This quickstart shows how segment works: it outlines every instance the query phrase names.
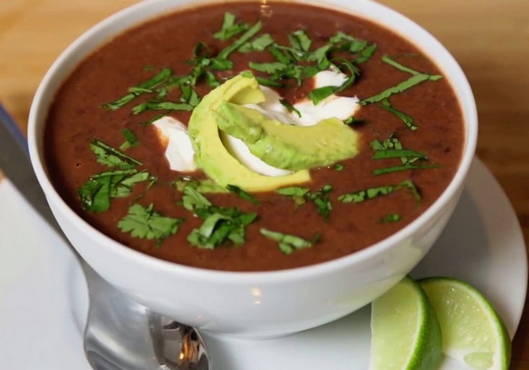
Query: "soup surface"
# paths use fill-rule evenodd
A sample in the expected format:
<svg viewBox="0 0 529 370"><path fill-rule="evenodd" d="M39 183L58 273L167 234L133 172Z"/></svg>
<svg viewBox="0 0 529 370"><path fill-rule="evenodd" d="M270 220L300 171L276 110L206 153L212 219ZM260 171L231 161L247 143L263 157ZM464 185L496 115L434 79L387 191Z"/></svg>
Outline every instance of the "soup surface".
<svg viewBox="0 0 529 370"><path fill-rule="evenodd" d="M100 231L135 250L163 259L186 265L212 269L239 271L275 270L303 266L338 258L355 252L391 235L415 219L436 200L450 181L459 163L464 137L461 111L451 87L440 75L439 69L412 44L379 25L336 11L305 5L272 2L267 5L240 2L186 9L143 24L115 38L85 59L62 85L50 109L47 121L45 148L48 168L54 184L67 203L82 217ZM305 101L317 106L329 94L360 98L353 118L345 119L346 128L357 133L357 154L320 167L310 167L310 181L257 192L238 186L228 186L229 192L209 191L198 185L210 176L208 171L181 172L172 170L165 154L168 145L153 122L163 116L170 116L187 125L198 101L212 89L245 70L252 71L261 83L275 89L292 115L296 114L293 104ZM316 85L313 73L331 70L344 78L329 90ZM325 153L332 157L332 140ZM214 163L221 174L223 163ZM228 56L224 50L232 47Z"/></svg>

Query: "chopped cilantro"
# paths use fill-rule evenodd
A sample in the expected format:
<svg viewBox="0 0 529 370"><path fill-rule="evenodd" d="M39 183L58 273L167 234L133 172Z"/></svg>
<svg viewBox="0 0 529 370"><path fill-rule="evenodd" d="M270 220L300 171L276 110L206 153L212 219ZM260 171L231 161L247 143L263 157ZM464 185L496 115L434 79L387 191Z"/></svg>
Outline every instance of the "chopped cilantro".
<svg viewBox="0 0 529 370"><path fill-rule="evenodd" d="M397 222L401 220L401 218L400 214L395 213L391 213L381 218L380 221L382 223L392 223Z"/></svg>
<svg viewBox="0 0 529 370"><path fill-rule="evenodd" d="M325 99L336 92L337 88L337 86L324 86L315 89L311 91L308 95L308 96L309 97L315 106Z"/></svg>
<svg viewBox="0 0 529 370"><path fill-rule="evenodd" d="M332 209L332 205L328 194L332 191L332 186L327 184L322 187L322 188L315 192L307 193L306 197L313 202L319 214L326 220L328 220L330 213Z"/></svg>
<svg viewBox="0 0 529 370"><path fill-rule="evenodd" d="M382 101L386 99L395 94L402 93L410 88L422 83L426 81L434 81L438 80L443 77L439 75L417 74L404 81L377 94L368 98L361 100L360 103L362 105L366 105Z"/></svg>
<svg viewBox="0 0 529 370"><path fill-rule="evenodd" d="M343 164L337 163L332 166L332 169L336 171L340 171L344 170L345 166Z"/></svg>
<svg viewBox="0 0 529 370"><path fill-rule="evenodd" d="M122 97L112 102L103 105L104 108L114 111L124 106L133 100L140 95L144 93L148 93L152 92L154 88L160 85L166 81L172 74L172 70L168 68L163 68L160 72L148 80L130 88L129 93Z"/></svg>
<svg viewBox="0 0 529 370"><path fill-rule="evenodd" d="M151 101L147 101L133 107L132 110L133 114L136 115L149 110L157 110L180 111L189 111L193 110L194 106L190 104L184 103L179 103L168 101L161 102Z"/></svg>
<svg viewBox="0 0 529 370"><path fill-rule="evenodd" d="M123 131L122 129L122 134L125 140L120 146L119 149L122 150L126 150L132 147L135 147L139 145L139 141L138 141L137 137L133 131L129 129L124 129Z"/></svg>
<svg viewBox="0 0 529 370"><path fill-rule="evenodd" d="M238 51L242 53L246 53L254 51L263 51L269 46L275 43L274 42L274 41L270 34L263 34L253 39L255 40L249 41L247 42L240 47Z"/></svg>
<svg viewBox="0 0 529 370"><path fill-rule="evenodd" d="M352 116L343 121L343 122L348 125L352 125L357 123L362 122L362 121L353 116Z"/></svg>
<svg viewBox="0 0 529 370"><path fill-rule="evenodd" d="M210 207L212 204L208 199L197 190L195 186L190 186L189 184L183 188L183 192L182 201L182 205L188 210L196 213L196 210Z"/></svg>
<svg viewBox="0 0 529 370"><path fill-rule="evenodd" d="M332 205L329 198L329 194L332 190L332 185L327 184L320 189L314 192L310 192L310 189L303 187L294 186L282 188L276 190L277 193L282 195L291 197L296 205L297 206L304 204L308 200L312 201L318 212L326 221L329 217L332 209Z"/></svg>
<svg viewBox="0 0 529 370"><path fill-rule="evenodd" d="M422 73L401 64L397 62L388 56L384 55L381 60L386 63L401 71L408 73L412 75L418 75Z"/></svg>
<svg viewBox="0 0 529 370"><path fill-rule="evenodd" d="M103 212L109 209L112 198L122 198L130 195L135 184L149 180L153 182L157 180L145 171L138 171L134 169L126 170L107 171L92 176L78 191L83 208L92 212Z"/></svg>
<svg viewBox="0 0 529 370"><path fill-rule="evenodd" d="M377 49L377 45L375 44L370 44L360 51L358 57L355 58L355 62L359 64L367 62L373 56Z"/></svg>
<svg viewBox="0 0 529 370"><path fill-rule="evenodd" d="M378 176L379 175L387 174L389 173L409 170L416 169L428 169L439 168L440 166L436 164L423 164L423 165L411 163L404 163L406 164L390 167L384 168L380 168L373 170L373 174Z"/></svg>
<svg viewBox="0 0 529 370"><path fill-rule="evenodd" d="M415 158L423 160L427 160L429 158L424 154L413 150L399 149L386 149L382 150L377 150L372 157L374 159L402 158Z"/></svg>
<svg viewBox="0 0 529 370"><path fill-rule="evenodd" d="M233 43L219 52L217 59L223 60L227 60L231 53L236 51L243 45L253 37L261 30L262 26L261 22L257 22L250 28L242 34L242 36Z"/></svg>
<svg viewBox="0 0 529 370"><path fill-rule="evenodd" d="M289 34L288 37L290 43L292 47L293 48L301 52L305 52L309 51L312 41L304 30L298 30Z"/></svg>
<svg viewBox="0 0 529 370"><path fill-rule="evenodd" d="M191 186L195 188L198 192L203 193L227 193L228 191L227 189L219 185L211 179L204 179L198 180L193 178L189 176L183 176L175 180L174 184L177 190L183 192L186 186Z"/></svg>
<svg viewBox="0 0 529 370"><path fill-rule="evenodd" d="M129 209L127 215L119 221L118 226L120 230L126 233L130 233L132 237L155 240L160 243L165 239L177 232L184 219L178 218L165 217L154 211L152 203L146 207L139 204L133 204Z"/></svg>
<svg viewBox="0 0 529 370"><path fill-rule="evenodd" d="M223 22L221 30L215 33L214 36L217 39L225 41L238 34L248 29L248 24L244 23L236 23L236 19L235 15L229 12L225 12Z"/></svg>
<svg viewBox="0 0 529 370"><path fill-rule="evenodd" d="M235 208L226 208L214 206L208 206L210 207L197 209L197 215L204 220L201 226L192 230L187 238L188 242L200 248L208 249L212 249L229 241L239 245L244 243L245 232L245 228L257 218L257 213L245 213L241 212Z"/></svg>
<svg viewBox="0 0 529 370"><path fill-rule="evenodd" d="M297 117L301 117L302 116L300 111L292 104L285 99L280 99L279 101L289 112L293 112L299 116Z"/></svg>
<svg viewBox="0 0 529 370"><path fill-rule="evenodd" d="M294 202L296 206L300 206L306 202L305 195L309 192L309 188L294 186L290 186L292 187L288 187L277 189L276 191L277 193L282 195L291 197Z"/></svg>
<svg viewBox="0 0 529 370"><path fill-rule="evenodd" d="M398 184L394 185L390 185L374 187L361 190L354 192L344 194L338 197L338 200L344 203L359 203L376 198L390 194L396 191L401 189L405 189L409 190L416 199L420 201L421 197L414 183L410 180L405 180Z"/></svg>
<svg viewBox="0 0 529 370"><path fill-rule="evenodd" d="M226 188L231 192L235 194L241 198L242 199L249 201L254 204L258 204L259 202L254 196L248 193L239 187L238 186L229 184Z"/></svg>
<svg viewBox="0 0 529 370"><path fill-rule="evenodd" d="M297 236L278 232L269 230L265 228L261 228L260 233L266 237L275 241L278 242L278 246L281 252L288 255L293 253L294 251L312 247L315 241L309 241ZM318 240L318 236L314 239Z"/></svg>
<svg viewBox="0 0 529 370"><path fill-rule="evenodd" d="M418 129L418 127L415 123L413 118L407 114L394 108L391 104L389 100L390 99L385 99L381 101L380 106L387 111L392 113L402 121L410 130L414 131Z"/></svg>
<svg viewBox="0 0 529 370"><path fill-rule="evenodd" d="M97 162L101 164L105 165L109 167L116 167L122 169L129 169L133 168L142 164L142 163L110 146L99 140L93 140L90 144L90 148L97 158Z"/></svg>
<svg viewBox="0 0 529 370"><path fill-rule="evenodd" d="M222 244L229 242L240 244L244 243L245 232L245 228L257 218L257 213L244 213L235 208L230 208L215 206L203 195L197 190L199 183L195 181L189 181L183 184L183 192L182 203L184 207L195 214L203 220L202 225L198 228L193 229L187 238L188 242L197 247L207 249L212 249Z"/></svg>

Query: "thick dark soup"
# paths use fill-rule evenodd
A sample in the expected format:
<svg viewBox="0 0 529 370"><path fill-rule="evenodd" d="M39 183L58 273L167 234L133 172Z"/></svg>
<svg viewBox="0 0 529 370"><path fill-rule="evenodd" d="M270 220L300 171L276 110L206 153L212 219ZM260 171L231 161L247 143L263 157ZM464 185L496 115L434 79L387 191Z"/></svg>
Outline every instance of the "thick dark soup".
<svg viewBox="0 0 529 370"><path fill-rule="evenodd" d="M141 25L116 37L84 60L66 80L55 97L47 118L45 149L50 176L63 198L81 217L108 236L140 252L180 264L218 270L247 271L276 270L309 265L345 256L386 238L414 220L438 198L453 177L460 160L464 138L462 114L452 88L436 66L412 44L379 25L331 10L301 4L243 2L195 7L171 14ZM259 112L248 115L240 102L226 102L223 94L211 105L203 96L236 80L257 83L279 93L282 115L273 117ZM224 131L236 136L259 158L288 178L309 179L287 181L265 189L248 185L263 177L236 160L237 154L218 147L218 135ZM173 171L165 155L169 136L162 136L156 122L171 117L187 125L193 113L195 128L179 131L181 140L174 145L183 150L186 137L194 144L196 171ZM350 117L331 118L329 123L296 127L297 120L312 109L328 106L330 110L355 111ZM257 128L271 150L263 154L251 133ZM259 124L262 116L280 128L275 135ZM219 159L231 154L235 164L231 167ZM309 154L319 139L319 154ZM324 71L331 78L317 84ZM203 158L203 153L218 153L219 157ZM243 179L241 166L252 175ZM301 143L292 143L292 136L299 136ZM332 138L322 145L324 136Z"/></svg>

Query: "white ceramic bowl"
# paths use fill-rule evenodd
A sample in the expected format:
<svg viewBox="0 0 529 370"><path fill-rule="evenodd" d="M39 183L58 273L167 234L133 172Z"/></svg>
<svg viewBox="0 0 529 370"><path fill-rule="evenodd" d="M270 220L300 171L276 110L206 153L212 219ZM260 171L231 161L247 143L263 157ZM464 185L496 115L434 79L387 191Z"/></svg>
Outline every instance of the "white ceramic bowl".
<svg viewBox="0 0 529 370"><path fill-rule="evenodd" d="M152 0L139 3L116 14L93 27L67 48L52 66L38 88L31 109L29 121L29 141L32 164L54 214L66 235L83 258L107 280L150 308L201 329L218 333L249 337L269 337L287 334L324 324L354 311L375 299L406 275L426 254L444 227L458 200L475 149L477 132L477 118L475 104L469 84L457 63L445 48L424 29L398 13L374 2L365 0L321 0L314 4L351 13L383 25L410 40L436 63L454 88L463 111L465 126L464 151L459 168L452 181L439 199L416 220L392 236L356 253L331 261L306 267L280 271L243 273L214 271L184 266L157 259L135 251L111 239L92 227L71 210L51 184L43 158L44 126L50 103L61 84L81 60L99 46L126 29L179 7L198 4L203 2L188 0Z"/></svg>

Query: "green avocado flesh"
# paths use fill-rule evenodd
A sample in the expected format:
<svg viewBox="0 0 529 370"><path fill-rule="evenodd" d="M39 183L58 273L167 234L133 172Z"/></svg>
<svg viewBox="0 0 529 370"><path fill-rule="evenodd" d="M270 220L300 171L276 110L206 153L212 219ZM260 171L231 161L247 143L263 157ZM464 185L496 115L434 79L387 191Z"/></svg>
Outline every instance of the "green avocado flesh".
<svg viewBox="0 0 529 370"><path fill-rule="evenodd" d="M253 154L271 166L294 171L330 165L338 161L354 157L358 152L358 137L357 133L337 118L325 119L312 126L299 126L287 124L271 118L256 110L228 102L222 102L217 112L217 121L219 128L228 134L244 141Z"/></svg>
<svg viewBox="0 0 529 370"><path fill-rule="evenodd" d="M228 102L236 104L256 104L264 101L264 97L254 76L248 72L244 72L227 81L206 95L194 110L188 125L188 131L192 141L195 152L195 159L197 166L203 170L209 177L223 187L234 185L251 192L269 191L284 186L306 182L310 180L310 175L307 170L299 171L288 175L274 177L261 175L247 168L228 152L220 138L216 112L223 103Z"/></svg>

